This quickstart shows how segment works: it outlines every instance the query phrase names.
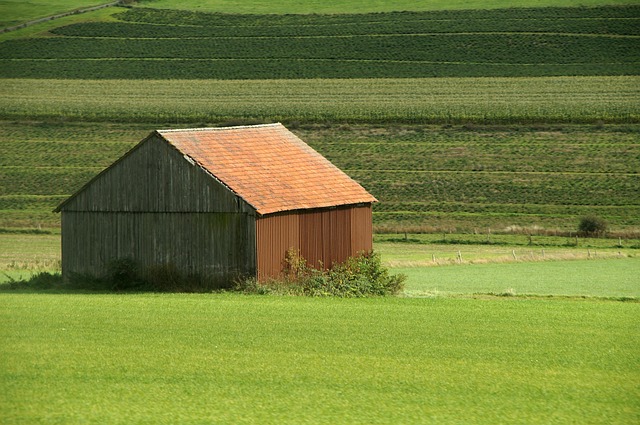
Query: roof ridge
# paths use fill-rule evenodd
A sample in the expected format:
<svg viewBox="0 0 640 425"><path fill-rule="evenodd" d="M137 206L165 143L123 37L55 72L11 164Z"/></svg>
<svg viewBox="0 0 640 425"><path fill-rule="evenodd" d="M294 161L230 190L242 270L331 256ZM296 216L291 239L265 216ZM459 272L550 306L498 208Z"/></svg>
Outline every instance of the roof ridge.
<svg viewBox="0 0 640 425"><path fill-rule="evenodd" d="M224 127L205 127L195 128L173 129L165 129L155 130L160 133L184 132L188 131L192 132L201 131L216 131L235 130L251 128L272 127L281 126L283 125L279 122L275 123L266 124L250 125L232 126Z"/></svg>

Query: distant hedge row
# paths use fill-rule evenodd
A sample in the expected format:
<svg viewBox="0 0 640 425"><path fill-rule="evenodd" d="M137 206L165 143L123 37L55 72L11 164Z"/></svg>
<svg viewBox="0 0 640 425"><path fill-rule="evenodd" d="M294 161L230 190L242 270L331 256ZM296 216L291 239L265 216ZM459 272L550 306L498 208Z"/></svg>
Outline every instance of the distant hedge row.
<svg viewBox="0 0 640 425"><path fill-rule="evenodd" d="M147 79L282 79L305 78L393 78L501 76L620 75L638 75L640 71L640 6L629 7L513 9L493 11L419 12L348 15L231 15L148 9L132 9L117 16L124 21L75 24L53 30L57 37L8 40L0 44L0 78Z"/></svg>

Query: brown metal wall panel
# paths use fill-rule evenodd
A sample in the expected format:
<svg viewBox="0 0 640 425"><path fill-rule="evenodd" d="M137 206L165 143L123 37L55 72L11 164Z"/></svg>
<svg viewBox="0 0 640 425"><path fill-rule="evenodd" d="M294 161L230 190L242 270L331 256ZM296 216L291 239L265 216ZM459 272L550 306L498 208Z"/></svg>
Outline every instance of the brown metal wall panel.
<svg viewBox="0 0 640 425"><path fill-rule="evenodd" d="M301 256L306 259L308 263L311 267L318 268L325 267L323 252L324 239L322 222L323 214L322 210L313 210L300 213L300 246Z"/></svg>
<svg viewBox="0 0 640 425"><path fill-rule="evenodd" d="M281 213L260 217L256 220L257 254L257 262L258 278L262 280L269 277L277 277L283 269L286 252L290 249L294 249L299 250L300 230L299 215L295 213Z"/></svg>
<svg viewBox="0 0 640 425"><path fill-rule="evenodd" d="M365 205L353 207L350 211L351 215L351 248L352 256L362 251L368 252L373 249L372 230L372 207L370 203Z"/></svg>

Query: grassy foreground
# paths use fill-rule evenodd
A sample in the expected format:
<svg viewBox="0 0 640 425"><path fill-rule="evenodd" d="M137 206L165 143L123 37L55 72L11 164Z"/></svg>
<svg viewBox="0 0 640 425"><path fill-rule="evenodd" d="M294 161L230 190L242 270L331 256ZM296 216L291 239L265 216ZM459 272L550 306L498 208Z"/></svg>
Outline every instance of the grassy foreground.
<svg viewBox="0 0 640 425"><path fill-rule="evenodd" d="M438 299L380 299L352 300L226 295L72 295L2 294L0 316L0 384L4 391L0 403L0 415L9 423L305 423L488 423L619 423L635 423L640 416L639 333L640 303L577 301Z"/></svg>

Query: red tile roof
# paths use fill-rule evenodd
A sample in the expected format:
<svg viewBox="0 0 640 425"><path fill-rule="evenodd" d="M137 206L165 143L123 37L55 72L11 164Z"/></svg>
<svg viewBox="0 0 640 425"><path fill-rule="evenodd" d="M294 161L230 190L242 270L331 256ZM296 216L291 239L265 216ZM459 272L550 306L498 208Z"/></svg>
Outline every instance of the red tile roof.
<svg viewBox="0 0 640 425"><path fill-rule="evenodd" d="M306 144L280 123L266 125L176 130L157 130L159 134L169 143L196 162L256 209L262 215L282 211L374 202L377 200L361 186Z"/></svg>

